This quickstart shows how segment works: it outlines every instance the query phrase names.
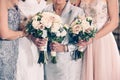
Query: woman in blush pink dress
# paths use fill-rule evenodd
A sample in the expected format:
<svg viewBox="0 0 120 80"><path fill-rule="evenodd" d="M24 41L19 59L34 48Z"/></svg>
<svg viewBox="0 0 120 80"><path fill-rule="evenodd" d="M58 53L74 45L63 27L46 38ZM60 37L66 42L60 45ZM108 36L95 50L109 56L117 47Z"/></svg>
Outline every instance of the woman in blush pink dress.
<svg viewBox="0 0 120 80"><path fill-rule="evenodd" d="M120 58L118 49L113 35L112 32L118 25L119 19L119 17L118 12L119 14L118 7L118 0L77 0L77 4L75 5L79 5L85 12L86 16L90 16L94 19L93 23L97 26L98 30L98 31L95 37L88 42L80 42L79 45L82 46L87 46L87 49L84 55L83 61L82 78L81 80L120 80Z"/></svg>

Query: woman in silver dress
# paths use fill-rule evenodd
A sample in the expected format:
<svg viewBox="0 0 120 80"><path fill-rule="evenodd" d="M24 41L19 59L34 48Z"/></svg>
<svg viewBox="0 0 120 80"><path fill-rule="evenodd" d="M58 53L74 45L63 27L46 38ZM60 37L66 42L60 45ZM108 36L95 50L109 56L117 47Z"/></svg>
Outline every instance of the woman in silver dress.
<svg viewBox="0 0 120 80"><path fill-rule="evenodd" d="M47 62L49 63L45 65L46 79L49 80L80 80L80 71L81 67L80 62L81 64L81 59L77 61L72 60L71 54L72 56L74 49L75 51L75 46L70 44L68 44L68 37L66 37L64 41L63 40L62 44L57 43L52 45L51 45L55 52L56 50L57 54L57 63L55 64L51 63L51 61ZM79 15L84 16L84 14L83 10L77 7L71 5L71 3L67 0L68 1L64 0L52 0L53 3L49 5L48 6L44 11L53 12L59 15L62 19L65 24L71 24L72 21ZM65 48L65 46L68 47L68 50L65 50L64 46Z"/></svg>
<svg viewBox="0 0 120 80"><path fill-rule="evenodd" d="M18 55L18 43L19 39L17 39L24 36L24 32L20 31L18 31L19 24L20 20L20 14L17 7L13 7L17 4L18 0L0 0L0 80L16 80L15 76L16 74L16 66Z"/></svg>

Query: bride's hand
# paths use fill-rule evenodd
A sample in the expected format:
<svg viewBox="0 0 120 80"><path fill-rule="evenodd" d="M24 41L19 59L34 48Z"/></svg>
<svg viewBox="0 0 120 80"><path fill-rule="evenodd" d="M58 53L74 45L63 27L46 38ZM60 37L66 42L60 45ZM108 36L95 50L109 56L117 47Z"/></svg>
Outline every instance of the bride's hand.
<svg viewBox="0 0 120 80"><path fill-rule="evenodd" d="M55 42L53 43L51 43L50 46L51 50L57 52L64 52L65 50L65 45Z"/></svg>

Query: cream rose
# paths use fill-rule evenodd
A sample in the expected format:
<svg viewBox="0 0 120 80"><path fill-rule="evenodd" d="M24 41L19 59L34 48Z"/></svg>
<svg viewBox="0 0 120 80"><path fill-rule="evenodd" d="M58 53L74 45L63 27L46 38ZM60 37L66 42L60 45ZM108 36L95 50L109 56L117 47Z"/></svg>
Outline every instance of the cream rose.
<svg viewBox="0 0 120 80"><path fill-rule="evenodd" d="M51 31L54 32L58 32L58 31L63 25L59 23L53 23L53 25L51 27Z"/></svg>
<svg viewBox="0 0 120 80"><path fill-rule="evenodd" d="M61 36L61 34L58 30L58 32L56 32L56 36L59 37Z"/></svg>
<svg viewBox="0 0 120 80"><path fill-rule="evenodd" d="M72 30L74 34L79 34L79 33L82 29L82 27L80 25L76 25L72 27Z"/></svg>
<svg viewBox="0 0 120 80"><path fill-rule="evenodd" d="M40 22L35 20L33 20L32 24L33 28L38 29L39 29L39 26Z"/></svg>
<svg viewBox="0 0 120 80"><path fill-rule="evenodd" d="M62 37L66 36L67 34L68 33L64 30L63 30L60 35Z"/></svg>

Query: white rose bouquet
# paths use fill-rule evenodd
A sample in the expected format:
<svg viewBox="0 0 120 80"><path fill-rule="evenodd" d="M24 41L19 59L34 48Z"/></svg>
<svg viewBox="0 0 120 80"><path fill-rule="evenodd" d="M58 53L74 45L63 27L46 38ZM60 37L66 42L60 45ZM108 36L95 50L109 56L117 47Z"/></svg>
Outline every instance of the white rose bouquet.
<svg viewBox="0 0 120 80"><path fill-rule="evenodd" d="M48 36L50 42L55 42L62 43L62 42L67 34L67 26L62 24L63 23L57 22L53 23L53 24L50 29ZM56 52L55 51L51 51L51 55L52 59L51 57L51 61L53 64L57 63L56 54Z"/></svg>
<svg viewBox="0 0 120 80"><path fill-rule="evenodd" d="M90 17L83 17L85 18L81 17L83 18L79 17L75 19L75 22L74 20L70 26L69 33L70 39L69 37L70 43L75 44L77 44L80 40L83 41L89 41L89 39L94 37L97 31L97 27L96 29L95 25L93 25L93 19ZM74 52L74 59L76 60L82 57L83 54L86 48L87 47L80 47L79 45L78 49Z"/></svg>
<svg viewBox="0 0 120 80"><path fill-rule="evenodd" d="M59 17L58 19L55 18L57 18L55 14L50 12L41 12L43 13L38 13L32 17L32 18L28 23L26 26L26 31L27 31L29 35L31 35L36 38L45 39L43 38L48 38L48 33L47 35L48 31L55 21L59 21ZM46 45L40 48L39 58L38 63L47 63L48 58L47 49L47 42Z"/></svg>

